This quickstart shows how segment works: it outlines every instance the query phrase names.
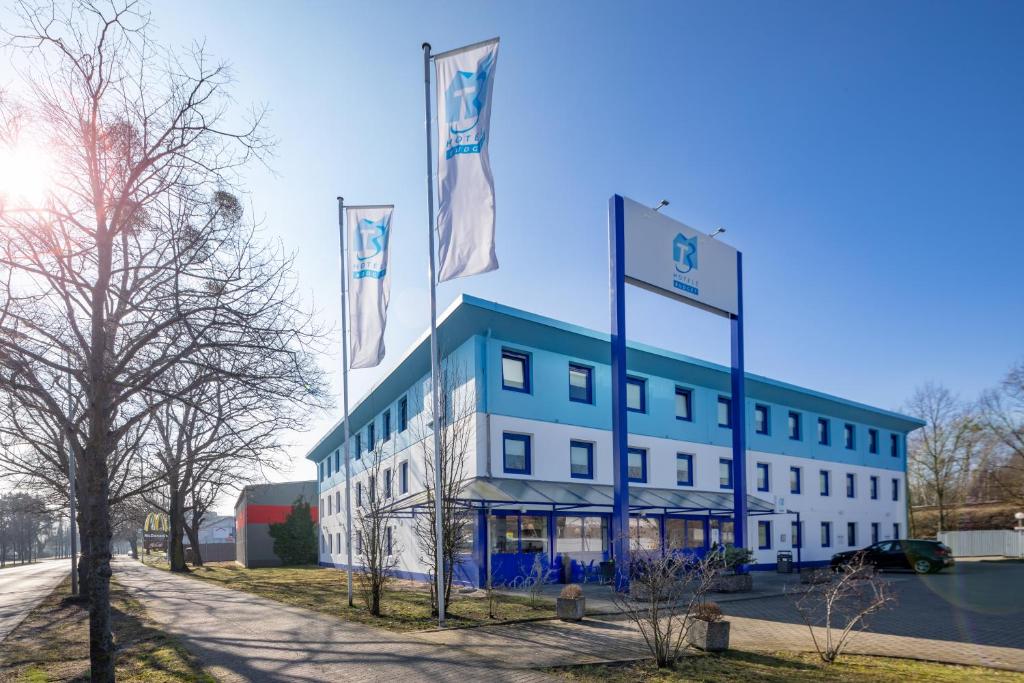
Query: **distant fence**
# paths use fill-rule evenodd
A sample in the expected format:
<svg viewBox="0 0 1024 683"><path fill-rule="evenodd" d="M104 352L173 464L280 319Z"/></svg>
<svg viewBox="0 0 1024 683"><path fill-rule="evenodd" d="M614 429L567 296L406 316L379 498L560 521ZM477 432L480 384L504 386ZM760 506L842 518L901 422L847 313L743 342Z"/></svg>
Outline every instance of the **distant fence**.
<svg viewBox="0 0 1024 683"><path fill-rule="evenodd" d="M221 562L234 561L236 558L236 543L208 543L199 545L200 552L203 562ZM187 560L191 560L191 548L186 548L186 556Z"/></svg>
<svg viewBox="0 0 1024 683"><path fill-rule="evenodd" d="M962 531L940 532L937 539L951 548L955 557L1001 556L1010 557L1024 557L1024 536L1019 532L1011 530L976 530L972 531Z"/></svg>

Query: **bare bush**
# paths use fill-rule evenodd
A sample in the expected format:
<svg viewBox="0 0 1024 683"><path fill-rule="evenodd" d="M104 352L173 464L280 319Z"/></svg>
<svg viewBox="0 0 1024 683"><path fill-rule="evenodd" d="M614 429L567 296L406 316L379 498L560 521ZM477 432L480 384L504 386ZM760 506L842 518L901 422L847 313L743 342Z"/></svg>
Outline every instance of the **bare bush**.
<svg viewBox="0 0 1024 683"><path fill-rule="evenodd" d="M355 512L354 528L362 542L358 554L363 570L355 574L355 579L371 614L380 617L382 600L387 587L393 578L401 550L394 536L396 516L393 506L393 468L383 466L392 457L385 453L383 441L371 445L362 459L367 477L363 485L362 499Z"/></svg>

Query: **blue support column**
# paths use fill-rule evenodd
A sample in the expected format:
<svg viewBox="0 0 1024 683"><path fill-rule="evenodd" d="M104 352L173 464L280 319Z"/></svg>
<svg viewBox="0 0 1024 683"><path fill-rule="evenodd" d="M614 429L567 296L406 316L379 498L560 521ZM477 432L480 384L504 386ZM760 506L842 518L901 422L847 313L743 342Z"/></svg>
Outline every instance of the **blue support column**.
<svg viewBox="0 0 1024 683"><path fill-rule="evenodd" d="M624 210L622 197L614 194L609 203L609 252L612 392L613 484L613 508L611 524L612 547L620 588L628 572L629 491L628 486L628 432L626 398L626 326L625 315Z"/></svg>
<svg viewBox="0 0 1024 683"><path fill-rule="evenodd" d="M742 256L742 252L737 252L737 314L731 317L731 379L732 415L733 479L734 544L737 548L746 547L747 500L746 495L746 454L745 381L743 327Z"/></svg>

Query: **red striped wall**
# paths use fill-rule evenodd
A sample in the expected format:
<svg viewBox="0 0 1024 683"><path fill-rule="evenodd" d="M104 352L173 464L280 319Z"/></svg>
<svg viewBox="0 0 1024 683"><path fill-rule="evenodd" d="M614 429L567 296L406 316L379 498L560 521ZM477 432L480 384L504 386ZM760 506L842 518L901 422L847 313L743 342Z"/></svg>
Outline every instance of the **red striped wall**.
<svg viewBox="0 0 1024 683"><path fill-rule="evenodd" d="M264 524L281 523L285 522L292 509L292 505L246 505L241 515L241 524ZM318 522L318 508L310 506L310 510L311 516L314 523Z"/></svg>

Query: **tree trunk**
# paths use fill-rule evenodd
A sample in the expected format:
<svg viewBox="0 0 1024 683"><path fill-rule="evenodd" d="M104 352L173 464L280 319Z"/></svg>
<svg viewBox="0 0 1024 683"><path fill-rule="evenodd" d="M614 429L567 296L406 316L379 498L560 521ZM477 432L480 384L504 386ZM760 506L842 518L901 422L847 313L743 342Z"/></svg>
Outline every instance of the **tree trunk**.
<svg viewBox="0 0 1024 683"><path fill-rule="evenodd" d="M79 588L79 595L91 599L91 557L89 528L87 523L88 513L84 505L80 505L77 521L79 529L79 538L80 552L78 562ZM80 477L80 482L84 479Z"/></svg>
<svg viewBox="0 0 1024 683"><path fill-rule="evenodd" d="M110 548L111 534L109 516L109 487L105 451L97 447L87 460L91 470L87 485L86 505L82 506L87 509L90 563L89 584L90 610L89 614L90 634L90 657L91 667L90 680L94 683L113 683L115 679L114 647L111 626L110 596L111 558Z"/></svg>
<svg viewBox="0 0 1024 683"><path fill-rule="evenodd" d="M199 567L203 566L203 562L200 550L200 546L198 536L198 524L188 525L190 524L184 524L184 529L189 538L192 549L192 565L195 567Z"/></svg>
<svg viewBox="0 0 1024 683"><path fill-rule="evenodd" d="M172 480L169 486L171 490L169 516L169 531L167 552L170 565L170 572L187 572L183 543L183 502L183 495L177 492L176 482Z"/></svg>
<svg viewBox="0 0 1024 683"><path fill-rule="evenodd" d="M133 538L130 538L129 541L131 557L136 560L138 560L138 554L137 539Z"/></svg>

